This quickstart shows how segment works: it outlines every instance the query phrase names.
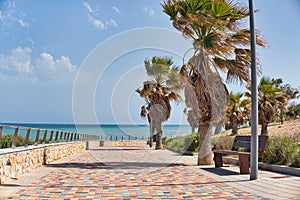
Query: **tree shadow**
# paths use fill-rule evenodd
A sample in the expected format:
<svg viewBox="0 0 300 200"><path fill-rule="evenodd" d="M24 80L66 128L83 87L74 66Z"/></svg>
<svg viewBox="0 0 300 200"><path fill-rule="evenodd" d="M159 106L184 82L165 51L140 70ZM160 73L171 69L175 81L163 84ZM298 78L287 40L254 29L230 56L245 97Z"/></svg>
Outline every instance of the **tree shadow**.
<svg viewBox="0 0 300 200"><path fill-rule="evenodd" d="M213 173L220 176L226 176L235 175L239 175L240 173L230 170L229 170L222 168L200 168L203 170L208 172Z"/></svg>
<svg viewBox="0 0 300 200"><path fill-rule="evenodd" d="M93 148L88 150L91 151L121 151L125 150L123 151L127 150L125 151L140 150L149 150L151 149L143 148L138 148L140 147L132 148L110 148L104 147L106 148L101 147L99 148Z"/></svg>
<svg viewBox="0 0 300 200"><path fill-rule="evenodd" d="M185 166L184 164L172 163L165 163L145 162L103 162L105 163L99 162L86 163L80 162L66 162L68 163L48 164L47 163L46 167L59 168L70 168L89 169L134 169L153 168L167 167L180 166Z"/></svg>
<svg viewBox="0 0 300 200"><path fill-rule="evenodd" d="M65 163L51 164L47 164L46 167L61 168L71 168L88 169L103 169L103 168L105 165L103 163L99 162L88 163L76 162L69 162Z"/></svg>

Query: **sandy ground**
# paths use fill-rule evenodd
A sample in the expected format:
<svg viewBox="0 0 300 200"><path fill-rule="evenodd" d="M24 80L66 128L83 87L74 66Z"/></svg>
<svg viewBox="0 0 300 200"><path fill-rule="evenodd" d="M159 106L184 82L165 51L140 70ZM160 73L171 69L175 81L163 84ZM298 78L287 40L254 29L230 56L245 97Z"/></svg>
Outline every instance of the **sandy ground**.
<svg viewBox="0 0 300 200"><path fill-rule="evenodd" d="M268 129L268 134L270 137L277 136L286 136L300 139L300 119L298 119L296 120L286 121L282 124L281 125L279 121L278 123L273 123L269 124ZM248 128L243 128L239 129L238 134L242 135L246 135L251 134L251 127L246 127ZM228 130L221 133L223 135L229 135L231 134L231 130ZM259 134L260 136L261 127L259 124Z"/></svg>

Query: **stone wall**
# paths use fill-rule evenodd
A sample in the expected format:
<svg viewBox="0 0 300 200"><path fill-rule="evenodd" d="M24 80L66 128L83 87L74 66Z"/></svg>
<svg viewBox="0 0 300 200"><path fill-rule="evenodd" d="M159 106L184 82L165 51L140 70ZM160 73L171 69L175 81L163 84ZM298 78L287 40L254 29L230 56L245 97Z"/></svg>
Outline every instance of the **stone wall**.
<svg viewBox="0 0 300 200"><path fill-rule="evenodd" d="M72 143L66 143L54 144L35 146L24 147L13 149L4 149L0 151L0 184L4 183L6 178L16 178L20 175L24 173L28 172L36 168L67 156L80 152L84 151L86 148L86 142L74 142Z"/></svg>

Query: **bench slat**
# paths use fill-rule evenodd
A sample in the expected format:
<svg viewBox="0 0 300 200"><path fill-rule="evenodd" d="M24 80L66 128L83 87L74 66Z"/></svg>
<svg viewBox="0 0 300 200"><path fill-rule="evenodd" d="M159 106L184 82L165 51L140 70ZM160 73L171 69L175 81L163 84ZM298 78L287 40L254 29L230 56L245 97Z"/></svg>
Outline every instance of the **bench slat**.
<svg viewBox="0 0 300 200"><path fill-rule="evenodd" d="M251 147L251 143L247 142L249 143L241 142L234 142L233 146L235 150L237 148L242 148L249 149L249 151Z"/></svg>
<svg viewBox="0 0 300 200"><path fill-rule="evenodd" d="M236 136L234 140L235 141L246 141L244 142L248 141L251 142L251 136L250 135L248 136ZM259 138L259 142L262 142L266 140L267 137L268 139L268 136L264 136L260 135Z"/></svg>
<svg viewBox="0 0 300 200"><path fill-rule="evenodd" d="M214 153L226 154L230 155L228 154L233 155L238 155L239 152L238 151L226 150L215 150Z"/></svg>
<svg viewBox="0 0 300 200"><path fill-rule="evenodd" d="M244 148L248 150L249 152L251 149L251 143L241 142L234 142L233 147L232 151L233 150L234 150L238 148ZM260 151L264 145L264 141L260 141L262 142L259 142L258 147Z"/></svg>

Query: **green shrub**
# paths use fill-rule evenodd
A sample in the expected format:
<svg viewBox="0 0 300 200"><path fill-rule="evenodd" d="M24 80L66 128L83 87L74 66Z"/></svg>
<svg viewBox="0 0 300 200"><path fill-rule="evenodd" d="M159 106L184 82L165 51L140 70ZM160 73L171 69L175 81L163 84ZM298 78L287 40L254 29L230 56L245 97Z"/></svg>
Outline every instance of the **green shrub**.
<svg viewBox="0 0 300 200"><path fill-rule="evenodd" d="M4 135L1 137L0 144L0 148L11 148L12 144L13 136L12 134L7 134L9 135ZM19 135L18 134L17 139L16 146L23 146L24 144L25 138Z"/></svg>
<svg viewBox="0 0 300 200"><path fill-rule="evenodd" d="M300 148L299 144L294 141L293 139L285 137L275 137L273 138L269 138L267 144L262 161L271 164L283 165L290 166L300 166Z"/></svg>
<svg viewBox="0 0 300 200"><path fill-rule="evenodd" d="M164 145L169 148L176 152L187 151L194 151L192 152L198 151L199 147L199 133L193 133L195 134L191 134L184 136L179 136L175 138L170 138L166 140Z"/></svg>
<svg viewBox="0 0 300 200"><path fill-rule="evenodd" d="M230 150L232 147L234 140L235 137L233 136L221 136L219 137L212 137L211 140L212 145L213 149L224 150Z"/></svg>

